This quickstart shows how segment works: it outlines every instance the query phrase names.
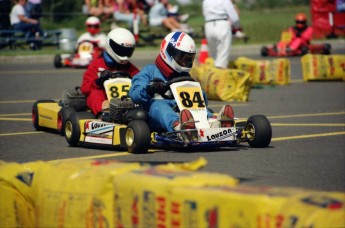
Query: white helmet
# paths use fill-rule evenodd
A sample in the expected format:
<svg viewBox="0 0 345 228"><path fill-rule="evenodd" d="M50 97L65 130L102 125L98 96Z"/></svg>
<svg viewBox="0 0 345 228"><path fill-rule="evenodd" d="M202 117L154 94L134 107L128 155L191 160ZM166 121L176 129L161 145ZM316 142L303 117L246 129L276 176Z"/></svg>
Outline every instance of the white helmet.
<svg viewBox="0 0 345 228"><path fill-rule="evenodd" d="M115 61L121 64L127 64L134 51L135 47L135 39L132 33L128 30L124 28L116 28L108 33L107 38L106 46L106 50L107 54L111 56Z"/></svg>
<svg viewBox="0 0 345 228"><path fill-rule="evenodd" d="M166 64L170 66L174 70L179 73L185 72L189 72L191 70L196 53L196 48L194 40L187 34L183 32L171 32L162 40L160 51L160 55Z"/></svg>
<svg viewBox="0 0 345 228"><path fill-rule="evenodd" d="M90 16L92 17L88 17L85 23L87 28L87 30L90 34L95 35L99 33L100 31L100 19L94 16Z"/></svg>
<svg viewBox="0 0 345 228"><path fill-rule="evenodd" d="M100 23L100 19L94 16L90 16L92 17L88 17L86 21L86 25L99 25Z"/></svg>

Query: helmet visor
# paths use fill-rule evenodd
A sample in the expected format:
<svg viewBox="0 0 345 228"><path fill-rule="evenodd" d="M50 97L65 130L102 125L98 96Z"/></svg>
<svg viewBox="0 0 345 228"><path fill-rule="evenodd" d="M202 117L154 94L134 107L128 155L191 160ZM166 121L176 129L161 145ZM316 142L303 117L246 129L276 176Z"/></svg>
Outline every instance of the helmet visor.
<svg viewBox="0 0 345 228"><path fill-rule="evenodd" d="M111 39L109 40L109 44L111 48L118 56L122 57L126 57L130 58L134 52L135 46L128 46L128 47L120 45L115 42Z"/></svg>
<svg viewBox="0 0 345 228"><path fill-rule="evenodd" d="M167 49L168 54L182 67L190 68L194 65L193 64L196 53L190 53L179 50L175 48L171 45L169 45Z"/></svg>
<svg viewBox="0 0 345 228"><path fill-rule="evenodd" d="M307 22L304 20L296 20L296 23L297 27L302 27L306 26Z"/></svg>

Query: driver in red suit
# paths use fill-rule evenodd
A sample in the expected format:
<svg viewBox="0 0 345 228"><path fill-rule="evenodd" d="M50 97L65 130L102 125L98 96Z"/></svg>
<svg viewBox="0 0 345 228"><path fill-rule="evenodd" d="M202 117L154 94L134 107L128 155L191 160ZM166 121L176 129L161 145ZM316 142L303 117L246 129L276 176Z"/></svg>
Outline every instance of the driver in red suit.
<svg viewBox="0 0 345 228"><path fill-rule="evenodd" d="M295 22L296 22L295 26L289 28L289 31L291 31L293 35L292 39L288 46L287 52L293 52L298 50L303 46L308 46L312 38L312 35L313 31L312 27L307 25L307 18L305 14L303 13L298 13L295 17Z"/></svg>
<svg viewBox="0 0 345 228"><path fill-rule="evenodd" d="M102 110L109 108L109 101L107 100L106 93L103 86L104 81L108 80L111 76L112 72L120 71L129 73L132 77L138 73L139 69L130 62L130 58L134 52L135 46L135 39L133 35L129 30L122 28L117 28L108 33L106 43L106 49L101 57L91 62L84 74L82 83L81 90L86 96L87 106L91 109L93 114L98 117L102 114Z"/></svg>

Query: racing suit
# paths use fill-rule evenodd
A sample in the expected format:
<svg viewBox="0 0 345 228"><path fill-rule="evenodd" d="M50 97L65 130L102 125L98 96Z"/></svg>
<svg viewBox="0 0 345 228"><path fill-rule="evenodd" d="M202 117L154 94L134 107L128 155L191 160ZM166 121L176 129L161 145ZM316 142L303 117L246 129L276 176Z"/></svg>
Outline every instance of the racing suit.
<svg viewBox="0 0 345 228"><path fill-rule="evenodd" d="M166 130L170 132L174 131L173 127L173 123L179 119L179 115L172 109L176 106L176 102L174 99L170 100L166 99L155 99L147 94L146 88L150 83L153 79L160 79L166 82L177 76L182 76L182 74L174 73L170 75L164 74L157 66L157 59L155 64L150 64L144 67L132 80L132 84L129 93L129 95L133 102L136 103L141 104L148 113L149 117L149 124L151 128L156 129ZM205 93L203 92L204 99L207 106L208 102ZM163 61L158 55L158 61ZM209 118L213 113L208 113ZM184 76L187 73L183 73Z"/></svg>
<svg viewBox="0 0 345 228"><path fill-rule="evenodd" d="M294 51L298 50L299 49L303 46L307 46L312 38L313 29L309 26L302 29L300 29L294 26L289 28L289 31L291 31L293 35L291 42L289 44L290 49Z"/></svg>
<svg viewBox="0 0 345 228"><path fill-rule="evenodd" d="M86 102L88 107L92 110L92 112L95 116L99 115L102 111L102 105L103 101L107 100L106 93L103 87L99 87L95 82L98 77L99 77L101 72L105 70L108 70L112 72L119 71L125 72L129 73L132 77L138 73L139 69L130 62L125 65L118 65L118 67L112 66L114 67L109 67L105 62L104 58L99 58L91 62L84 74L82 83L81 87L81 91L87 96Z"/></svg>

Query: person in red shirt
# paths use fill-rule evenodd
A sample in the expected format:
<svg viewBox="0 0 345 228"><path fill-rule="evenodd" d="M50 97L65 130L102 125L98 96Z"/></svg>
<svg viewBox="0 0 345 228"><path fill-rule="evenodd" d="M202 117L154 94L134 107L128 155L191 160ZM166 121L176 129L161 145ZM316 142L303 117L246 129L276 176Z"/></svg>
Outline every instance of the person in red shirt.
<svg viewBox="0 0 345 228"><path fill-rule="evenodd" d="M291 31L293 35L292 39L288 46L288 52L299 50L301 47L306 46L309 44L312 38L313 31L312 27L307 25L307 18L305 14L303 13L298 13L295 17L295 22L296 22L295 26L290 27L288 31Z"/></svg>
<svg viewBox="0 0 345 228"><path fill-rule="evenodd" d="M107 100L106 93L103 86L104 81L108 80L111 76L112 72L120 71L129 73L132 78L135 75L139 72L138 68L129 61L135 49L135 39L133 35L129 30L122 28L116 28L108 33L106 43L106 48L101 57L91 62L84 74L82 83L81 90L86 96L86 101L87 105L95 116L98 117L102 114L102 110L109 108L109 101Z"/></svg>

